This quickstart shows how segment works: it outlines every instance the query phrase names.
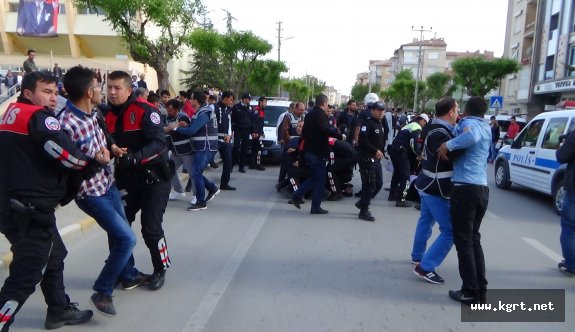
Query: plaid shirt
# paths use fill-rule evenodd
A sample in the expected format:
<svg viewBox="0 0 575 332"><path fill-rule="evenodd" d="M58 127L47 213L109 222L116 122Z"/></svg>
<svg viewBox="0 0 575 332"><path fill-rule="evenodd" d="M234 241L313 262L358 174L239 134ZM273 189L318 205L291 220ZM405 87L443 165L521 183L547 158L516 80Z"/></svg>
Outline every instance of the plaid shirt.
<svg viewBox="0 0 575 332"><path fill-rule="evenodd" d="M107 147L107 142L103 130L98 124L95 111L89 115L78 109L69 101L67 101L66 108L58 115L63 129L87 157L92 158L103 148ZM99 171L89 180L83 180L77 198L81 199L87 196L100 196L106 193L114 181L110 165L108 165Z"/></svg>

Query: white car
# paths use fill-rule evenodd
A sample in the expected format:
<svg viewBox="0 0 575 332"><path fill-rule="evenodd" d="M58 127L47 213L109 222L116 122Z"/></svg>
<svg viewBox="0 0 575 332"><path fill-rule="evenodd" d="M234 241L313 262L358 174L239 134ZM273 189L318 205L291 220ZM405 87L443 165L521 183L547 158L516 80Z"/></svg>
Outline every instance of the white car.
<svg viewBox="0 0 575 332"><path fill-rule="evenodd" d="M555 211L560 214L565 193L564 182L565 164L560 165L556 159L556 152L561 143L559 137L575 129L575 110L560 111L546 112L538 115L530 121L511 144L500 149L495 162L495 182L497 187L503 189L509 189L512 183L538 191L552 196Z"/></svg>
<svg viewBox="0 0 575 332"><path fill-rule="evenodd" d="M262 140L263 147L262 152L262 158L278 163L281 159L281 147L277 142L277 122L280 115L285 112L288 111L291 101L283 100L268 99L264 114L264 136ZM257 106L258 104L257 100L252 100L249 104L253 107Z"/></svg>

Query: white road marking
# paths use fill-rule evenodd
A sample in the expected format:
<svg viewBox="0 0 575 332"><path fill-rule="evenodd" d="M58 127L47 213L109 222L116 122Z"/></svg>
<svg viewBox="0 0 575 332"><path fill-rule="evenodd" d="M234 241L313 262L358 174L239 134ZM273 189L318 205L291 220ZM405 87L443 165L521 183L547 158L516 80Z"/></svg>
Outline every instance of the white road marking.
<svg viewBox="0 0 575 332"><path fill-rule="evenodd" d="M182 332L195 332L203 331L211 316L225 293L235 274L239 268L246 255L262 228L275 203L275 197L273 194L262 208L234 253L227 262L223 269L206 294L184 327Z"/></svg>
<svg viewBox="0 0 575 332"><path fill-rule="evenodd" d="M563 259L562 255L560 255L556 253L538 241L534 239L522 237L521 239L523 240L543 254L548 257L554 262L556 263L562 261Z"/></svg>

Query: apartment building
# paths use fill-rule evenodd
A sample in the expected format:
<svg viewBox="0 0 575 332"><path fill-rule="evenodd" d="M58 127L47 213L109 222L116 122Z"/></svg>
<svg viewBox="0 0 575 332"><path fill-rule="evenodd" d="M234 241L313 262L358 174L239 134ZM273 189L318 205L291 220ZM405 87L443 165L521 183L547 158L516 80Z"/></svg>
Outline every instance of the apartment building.
<svg viewBox="0 0 575 332"><path fill-rule="evenodd" d="M410 43L402 45L396 52L398 56L399 66L402 70L408 69L412 71L415 79L425 80L429 75L440 72L443 73L446 68L446 49L447 45L443 38L433 38L429 40L418 41L416 38Z"/></svg>
<svg viewBox="0 0 575 332"><path fill-rule="evenodd" d="M575 100L575 5L573 0L509 0L508 20L505 43L504 56L519 60L522 65L522 70L517 74L506 79L503 85L504 107L508 107L513 114L525 115L530 118L541 112L555 110L557 105L562 102Z"/></svg>
<svg viewBox="0 0 575 332"><path fill-rule="evenodd" d="M42 69L51 69L56 62L62 68L68 68L79 64L91 68L98 68L103 72L107 70L124 70L136 75L145 74L149 88L154 89L158 87L155 69L132 60L126 47L120 36L113 30L109 23L104 20L106 13L100 10L91 8L76 8L72 0L62 0L42 1L42 9L41 21L50 19L50 30L43 31L39 30L31 24L26 25L19 16L20 5L28 5L18 0L0 0L0 63L3 69L19 69L26 57L27 49L34 49L37 54L35 62ZM187 69L189 58L189 53L178 59L174 59L169 65L171 91L176 92L181 89L180 84L181 74L179 69ZM34 5L34 1L23 1Z"/></svg>

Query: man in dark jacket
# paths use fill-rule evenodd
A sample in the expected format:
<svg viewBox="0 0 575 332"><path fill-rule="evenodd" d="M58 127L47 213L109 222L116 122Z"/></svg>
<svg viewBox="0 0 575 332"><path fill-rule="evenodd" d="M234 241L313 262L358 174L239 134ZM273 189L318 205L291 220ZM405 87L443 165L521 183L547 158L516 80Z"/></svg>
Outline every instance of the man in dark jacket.
<svg viewBox="0 0 575 332"><path fill-rule="evenodd" d="M247 155L247 148L250 134L253 132L253 116L250 104L251 96L249 93L244 93L241 97L241 101L233 107L231 116L233 133L234 139L233 154L234 164L239 163L239 172L245 173L245 166Z"/></svg>
<svg viewBox="0 0 575 332"><path fill-rule="evenodd" d="M436 151L443 143L453 138L452 130L456 122L458 111L458 104L453 98L447 97L438 101L435 106L436 112L436 117L431 124L424 127L421 134L423 142L421 163L422 169L415 182L421 198L421 211L415 232L412 253L411 252L412 262L416 265L414 273L428 282L438 284L445 282L435 271L436 267L440 265L449 252L453 245L453 237L450 212L450 197L453 186L451 179L453 171L453 164L451 160L442 160L438 158ZM438 223L440 234L426 252L427 242L432 232L432 228L436 221Z"/></svg>
<svg viewBox="0 0 575 332"><path fill-rule="evenodd" d="M561 230L560 241L564 260L558 264L558 268L562 271L571 276L575 276L575 131L572 131L567 137L564 143L556 153L558 163L567 163L567 167L565 175L565 184L566 192L564 198L561 215Z"/></svg>
<svg viewBox="0 0 575 332"><path fill-rule="evenodd" d="M46 329L53 329L68 325L82 324L91 319L93 313L89 310L80 311L65 292L63 277L64 263L67 251L56 226L55 207L59 204L64 205L76 196L81 180L74 186L70 186L69 177L74 170L97 170L109 162L109 150L100 148L93 159L87 158L76 145L63 131L51 108L56 105L57 86L55 76L34 71L23 78L21 94L17 101L9 105L7 110L0 119L0 152L3 157L0 167L0 230L10 242L14 256L9 273L0 292L0 330L7 332L15 316L29 296L34 292L36 285L40 284L48 308L45 323ZM89 178L94 173L85 173Z"/></svg>
<svg viewBox="0 0 575 332"><path fill-rule="evenodd" d="M300 203L302 198L309 190L313 189L312 203L310 213L313 214L326 214L329 212L321 208L321 203L326 175L326 162L329 156L329 144L328 137L334 137L340 139L346 138L338 133L335 128L330 128L328 121L328 115L330 111L327 96L321 94L316 97L315 106L306 116L302 133L302 142L299 147L303 146L304 158L310 169L311 173L310 178L303 182L296 192L292 196L292 204L300 209Z"/></svg>
<svg viewBox="0 0 575 332"><path fill-rule="evenodd" d="M263 96L258 99L258 105L255 107L253 109L252 125L253 131L251 135L252 137L250 165L249 168L264 171L265 169L261 164L261 157L262 139L264 135L264 122L265 108L267 104L267 99Z"/></svg>

